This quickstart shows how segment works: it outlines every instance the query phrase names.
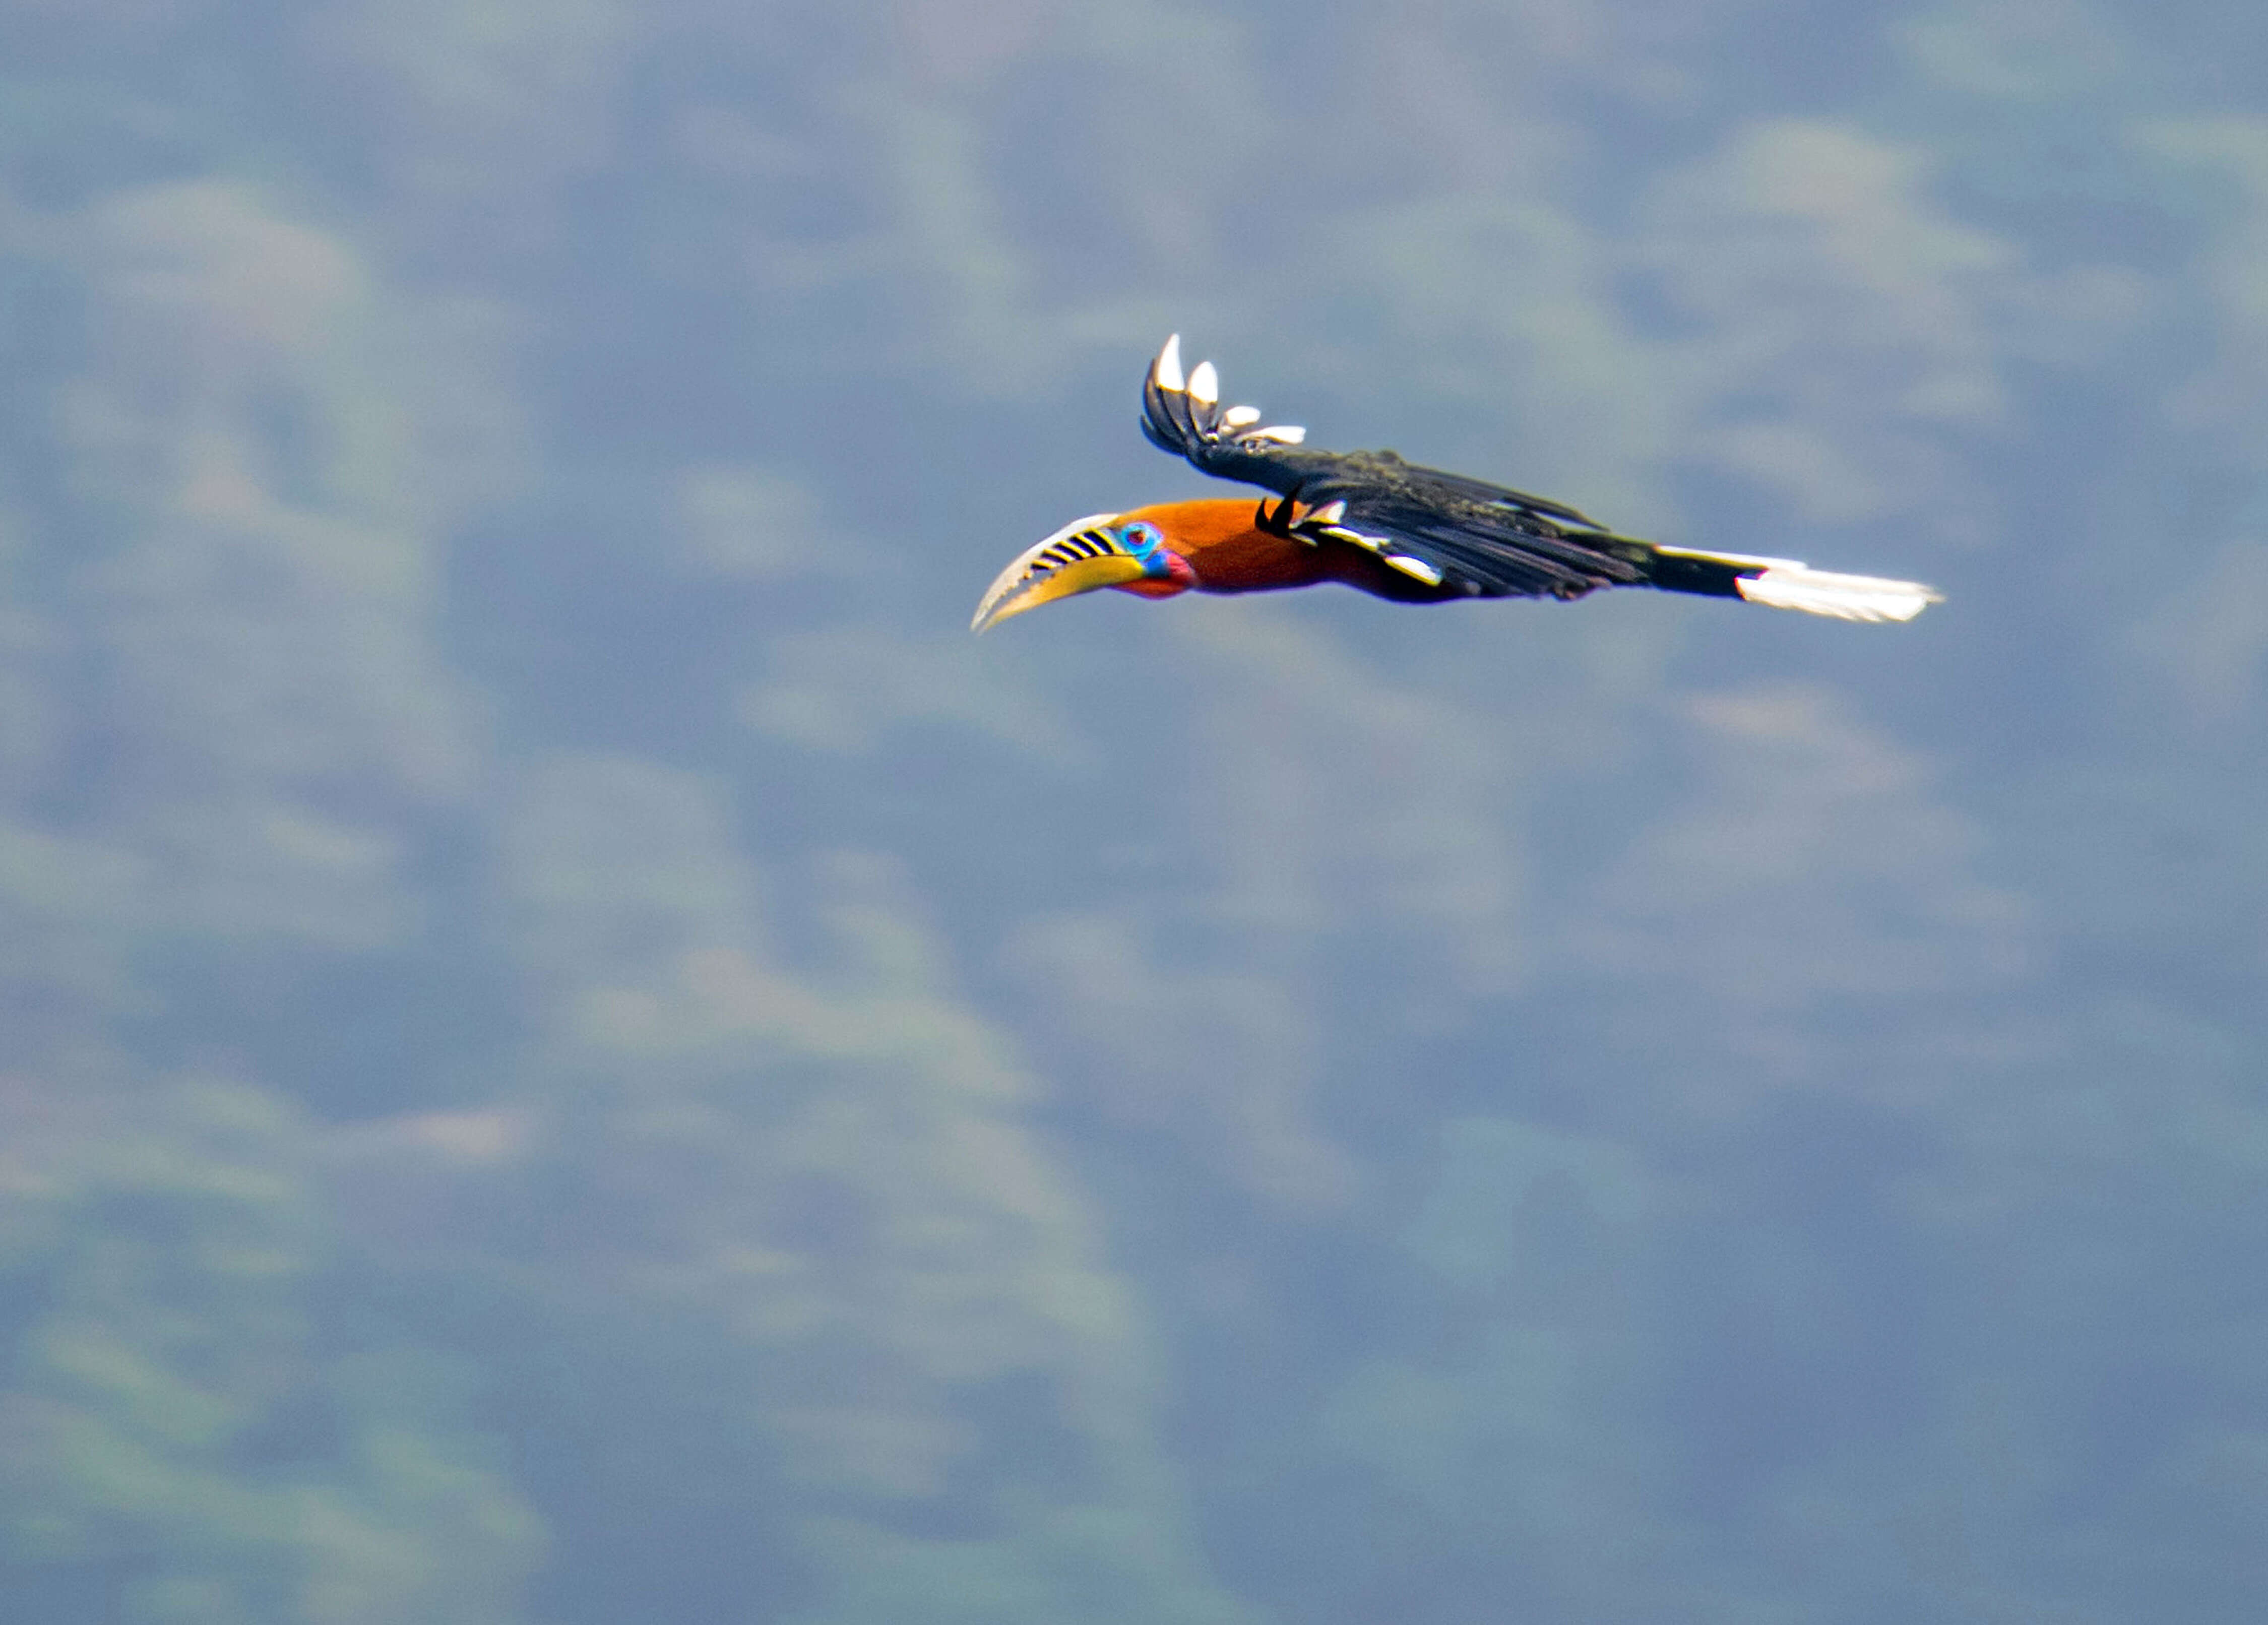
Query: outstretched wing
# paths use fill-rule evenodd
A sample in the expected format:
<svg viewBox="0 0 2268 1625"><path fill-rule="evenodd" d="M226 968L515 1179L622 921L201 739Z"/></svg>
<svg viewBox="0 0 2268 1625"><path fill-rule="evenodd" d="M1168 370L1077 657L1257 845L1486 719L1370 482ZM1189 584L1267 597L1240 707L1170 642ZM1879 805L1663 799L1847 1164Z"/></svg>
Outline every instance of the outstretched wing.
<svg viewBox="0 0 2268 1625"><path fill-rule="evenodd" d="M1153 444L1211 474L1258 485L1288 499L1275 511L1274 520L1303 540L1346 543L1371 550L1400 572L1449 595L1580 597L1599 586L1647 583L1653 550L1647 544L1614 535L1572 508L1516 490L1406 463L1392 452L1336 453L1302 449L1304 429L1264 424L1254 407L1220 407L1217 373L1209 361L1182 375L1177 335L1168 339L1145 379L1143 432Z"/></svg>

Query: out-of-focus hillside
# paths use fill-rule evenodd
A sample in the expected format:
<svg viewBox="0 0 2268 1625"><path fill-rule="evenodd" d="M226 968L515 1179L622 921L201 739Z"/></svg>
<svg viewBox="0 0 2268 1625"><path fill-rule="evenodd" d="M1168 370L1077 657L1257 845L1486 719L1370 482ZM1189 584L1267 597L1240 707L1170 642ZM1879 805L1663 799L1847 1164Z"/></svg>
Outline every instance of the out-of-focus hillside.
<svg viewBox="0 0 2268 1625"><path fill-rule="evenodd" d="M0 1618L173 1625L1407 1621L2241 1621L2268 1587L2268 1408L2258 1261L2268 1244L2268 14L2233 0L1440 4L1418 10L969 0L398 4L0 0ZM1563 497L1626 530L1936 581L1949 601L1907 629L1852 627L1656 595L1406 610L1332 591L1255 600L1078 601L970 640L968 611L1001 563L1071 516L1202 489L1134 432L1138 370L1171 328L1250 398L1335 446L1377 445Z"/></svg>

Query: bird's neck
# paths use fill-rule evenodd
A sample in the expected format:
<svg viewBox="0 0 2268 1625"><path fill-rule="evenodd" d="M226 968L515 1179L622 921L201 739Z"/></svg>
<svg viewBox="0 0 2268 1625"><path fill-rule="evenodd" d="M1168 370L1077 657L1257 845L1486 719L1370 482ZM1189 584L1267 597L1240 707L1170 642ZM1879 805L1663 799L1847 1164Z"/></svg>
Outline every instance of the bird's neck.
<svg viewBox="0 0 2268 1625"><path fill-rule="evenodd" d="M1198 590L1210 592L1240 592L1301 586L1330 577L1329 567L1318 548L1259 526L1259 503L1253 497L1186 501L1145 507L1121 517L1127 521L1144 520L1158 527L1167 548L1188 562Z"/></svg>

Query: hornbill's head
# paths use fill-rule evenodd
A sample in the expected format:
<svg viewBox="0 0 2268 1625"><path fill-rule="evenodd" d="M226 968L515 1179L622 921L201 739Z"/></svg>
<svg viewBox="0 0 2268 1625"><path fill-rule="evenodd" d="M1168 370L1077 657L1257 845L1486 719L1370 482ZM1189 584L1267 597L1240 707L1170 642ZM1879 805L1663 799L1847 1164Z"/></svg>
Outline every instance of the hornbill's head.
<svg viewBox="0 0 2268 1625"><path fill-rule="evenodd" d="M1099 514L1075 520L1021 554L996 578L979 603L971 628L979 634L996 622L1057 599L1108 586L1149 597L1169 597L1196 585L1197 575L1185 558L1168 546L1164 532L1138 511L1127 514Z"/></svg>

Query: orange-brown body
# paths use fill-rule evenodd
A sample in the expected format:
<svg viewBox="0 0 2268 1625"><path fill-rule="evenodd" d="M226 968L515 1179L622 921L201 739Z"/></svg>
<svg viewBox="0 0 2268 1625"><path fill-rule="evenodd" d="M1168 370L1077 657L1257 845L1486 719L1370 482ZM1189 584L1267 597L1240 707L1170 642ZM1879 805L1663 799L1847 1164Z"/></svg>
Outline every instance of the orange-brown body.
<svg viewBox="0 0 2268 1625"><path fill-rule="evenodd" d="M1259 508L1251 499L1194 499L1140 508L1120 516L1121 522L1146 521L1162 532L1166 547L1186 561L1195 576L1195 590L1215 593L1235 593L1295 588L1336 580L1381 597L1405 601L1430 601L1452 595L1388 568L1373 553L1336 541L1311 542L1259 527ZM1146 596L1169 596L1182 588L1162 580L1130 583L1121 589Z"/></svg>

